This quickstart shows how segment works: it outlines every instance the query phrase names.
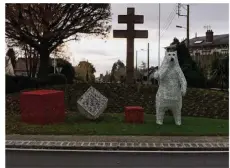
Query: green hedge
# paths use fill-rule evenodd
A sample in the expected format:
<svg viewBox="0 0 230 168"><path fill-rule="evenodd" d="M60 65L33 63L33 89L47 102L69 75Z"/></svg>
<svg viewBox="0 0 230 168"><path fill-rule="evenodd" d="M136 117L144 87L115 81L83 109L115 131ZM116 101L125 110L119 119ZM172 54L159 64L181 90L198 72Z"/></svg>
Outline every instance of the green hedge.
<svg viewBox="0 0 230 168"><path fill-rule="evenodd" d="M150 113L155 114L155 98L157 87L142 87L138 93L136 85L109 84L99 84L95 83L91 85L98 90L104 95L108 98L108 106L105 112L114 113L120 113L124 112L124 106L140 106L144 107L146 113ZM227 92L204 89L188 88L187 95L183 99L182 116L196 116L203 117L224 119L228 119L229 110L228 108L229 104L228 103L229 97ZM77 101L84 92L89 88L90 84L84 83L79 83L72 85L62 85L50 87L50 86L44 88L47 89L54 89L61 90L65 91L65 104L68 111L73 111L78 112L77 105ZM9 112L19 113L19 93L14 94L10 94L6 96L6 111ZM172 113L166 113L170 115Z"/></svg>
<svg viewBox="0 0 230 168"><path fill-rule="evenodd" d="M11 93L20 92L21 90L38 88L42 88L47 86L60 85L66 84L67 80L64 74L49 74L47 78L43 79L36 78L32 78L25 76L10 76L6 75L6 82L5 80L6 86L6 94Z"/></svg>
<svg viewBox="0 0 230 168"><path fill-rule="evenodd" d="M49 74L48 77L48 85L52 85L50 86L55 85L61 85L66 84L67 80L65 76L66 75L60 74Z"/></svg>
<svg viewBox="0 0 230 168"><path fill-rule="evenodd" d="M6 88L6 94L10 93L19 92L21 90L27 89L30 88L35 88L37 87L37 83L36 79L32 79L28 77L22 76L10 76L6 75L6 82L5 80Z"/></svg>
<svg viewBox="0 0 230 168"><path fill-rule="evenodd" d="M6 89L5 87L6 94L9 93L19 92L20 90L20 89L13 77L6 75L5 82Z"/></svg>

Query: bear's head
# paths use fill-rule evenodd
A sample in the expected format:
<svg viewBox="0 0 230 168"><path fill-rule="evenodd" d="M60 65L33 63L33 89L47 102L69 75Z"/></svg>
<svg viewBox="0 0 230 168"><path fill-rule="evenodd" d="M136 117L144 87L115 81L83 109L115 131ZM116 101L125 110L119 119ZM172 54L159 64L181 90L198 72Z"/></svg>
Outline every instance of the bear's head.
<svg viewBox="0 0 230 168"><path fill-rule="evenodd" d="M168 51L170 52L166 52L165 56L167 64L169 64L171 66L179 65L178 64L177 51Z"/></svg>

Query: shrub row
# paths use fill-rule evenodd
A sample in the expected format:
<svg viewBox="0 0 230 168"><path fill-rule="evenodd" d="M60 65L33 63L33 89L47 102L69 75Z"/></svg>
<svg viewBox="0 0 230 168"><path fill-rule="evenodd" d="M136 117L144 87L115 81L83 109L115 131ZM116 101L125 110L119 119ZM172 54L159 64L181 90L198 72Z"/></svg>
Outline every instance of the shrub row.
<svg viewBox="0 0 230 168"><path fill-rule="evenodd" d="M49 74L47 78L46 79L32 78L25 76L10 76L6 75L6 94L10 93L19 92L22 90L29 89L38 88L42 88L46 86L59 85L67 84L66 83L66 77L62 74Z"/></svg>
<svg viewBox="0 0 230 168"><path fill-rule="evenodd" d="M140 106L144 107L146 113L150 113L155 114L155 96L157 91L157 87L141 87L138 93L136 85L128 85L107 83L103 83L99 84L95 83L91 85L108 98L108 106L105 112L112 113L120 113L124 112L124 106ZM182 116L194 116L203 117L224 119L228 119L229 109L228 99L229 100L228 92L217 91L213 90L192 88L188 88L188 91L186 95L183 99ZM77 101L84 92L89 88L90 84L84 83L79 83L77 84L69 85L47 86L43 89L54 89L61 90L65 91L65 104L68 111L73 111L78 112L77 105ZM6 110L9 112L14 112L19 113L19 94L9 94L6 98ZM170 115L172 114L168 113Z"/></svg>

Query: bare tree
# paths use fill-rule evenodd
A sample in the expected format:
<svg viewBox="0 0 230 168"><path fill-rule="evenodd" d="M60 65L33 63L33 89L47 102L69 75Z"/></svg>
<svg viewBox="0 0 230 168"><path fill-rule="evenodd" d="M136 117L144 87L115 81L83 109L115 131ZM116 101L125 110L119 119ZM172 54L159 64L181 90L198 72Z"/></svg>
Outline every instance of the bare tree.
<svg viewBox="0 0 230 168"><path fill-rule="evenodd" d="M66 43L64 43L60 45L55 49L54 48L53 52L50 54L54 56L52 57L58 58L65 59L63 60L70 61L70 55L71 54L67 53L67 47Z"/></svg>
<svg viewBox="0 0 230 168"><path fill-rule="evenodd" d="M38 53L35 49L30 46L26 44L25 44L21 46L22 51L23 55L24 55L26 68L27 74L30 77L35 77L37 73L37 69L39 64L39 57Z"/></svg>
<svg viewBox="0 0 230 168"><path fill-rule="evenodd" d="M126 68L124 64L121 60L119 60L115 62L112 67L111 72L111 82L121 81L125 80L125 75L126 69L124 68Z"/></svg>
<svg viewBox="0 0 230 168"><path fill-rule="evenodd" d="M60 45L68 41L73 40L78 40L82 34L87 34L100 35L103 37L107 35L111 27L108 22L111 20L110 4L94 4L92 3L88 4L84 3L72 4L63 4L57 3L59 4L6 4L6 17L5 21L6 29L6 37L12 41L23 42L21 43L27 44L38 52L40 61L39 72L39 77L46 77L48 74L49 58L51 53Z"/></svg>
<svg viewBox="0 0 230 168"><path fill-rule="evenodd" d="M11 61L11 63L13 67L13 69L15 69L16 63L16 54L13 48L9 48L6 54L10 59Z"/></svg>
<svg viewBox="0 0 230 168"><path fill-rule="evenodd" d="M95 75L93 74L97 71L96 70L93 64L87 61L80 61L78 65L75 68L76 73L77 75L82 77L83 80L87 82L89 81L93 81L95 79Z"/></svg>

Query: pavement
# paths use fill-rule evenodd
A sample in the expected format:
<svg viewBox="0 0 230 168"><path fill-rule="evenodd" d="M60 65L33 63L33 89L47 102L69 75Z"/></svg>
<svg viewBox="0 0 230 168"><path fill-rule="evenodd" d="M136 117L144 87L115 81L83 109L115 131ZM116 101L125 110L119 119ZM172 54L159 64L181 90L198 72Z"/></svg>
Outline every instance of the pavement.
<svg viewBox="0 0 230 168"><path fill-rule="evenodd" d="M191 136L74 136L64 135L60 136L48 135L6 135L6 139L5 143L6 149L47 149L70 150L108 150L141 151L229 151L229 136L197 136L199 137Z"/></svg>
<svg viewBox="0 0 230 168"><path fill-rule="evenodd" d="M132 168L185 168L228 168L229 160L228 152L224 153L144 153L126 152L122 153L118 152L72 152L65 151L61 152L52 152L30 151L6 151L6 168L71 168Z"/></svg>

